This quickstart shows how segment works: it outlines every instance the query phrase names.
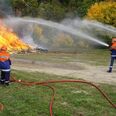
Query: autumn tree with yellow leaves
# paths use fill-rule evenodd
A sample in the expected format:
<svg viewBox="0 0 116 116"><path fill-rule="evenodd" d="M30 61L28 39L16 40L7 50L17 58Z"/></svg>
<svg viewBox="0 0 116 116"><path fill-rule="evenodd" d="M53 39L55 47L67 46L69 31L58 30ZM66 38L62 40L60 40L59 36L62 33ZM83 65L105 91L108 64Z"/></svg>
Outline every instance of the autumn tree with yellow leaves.
<svg viewBox="0 0 116 116"><path fill-rule="evenodd" d="M109 2L104 2L96 3L89 8L91 9L89 9L87 14L87 18L92 20L96 20L103 23L111 25L115 27L116 27L116 2L111 1Z"/></svg>

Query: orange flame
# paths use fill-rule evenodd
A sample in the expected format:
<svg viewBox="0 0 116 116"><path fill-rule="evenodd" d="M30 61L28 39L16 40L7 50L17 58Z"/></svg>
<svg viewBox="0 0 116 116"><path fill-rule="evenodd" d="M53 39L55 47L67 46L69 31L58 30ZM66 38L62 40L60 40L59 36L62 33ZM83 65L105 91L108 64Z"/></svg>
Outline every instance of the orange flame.
<svg viewBox="0 0 116 116"><path fill-rule="evenodd" d="M21 40L12 30L11 28L7 28L5 25L0 23L0 47L4 45L8 47L8 51L11 53L23 51L27 51L27 50L31 49L31 46L30 46L22 41Z"/></svg>

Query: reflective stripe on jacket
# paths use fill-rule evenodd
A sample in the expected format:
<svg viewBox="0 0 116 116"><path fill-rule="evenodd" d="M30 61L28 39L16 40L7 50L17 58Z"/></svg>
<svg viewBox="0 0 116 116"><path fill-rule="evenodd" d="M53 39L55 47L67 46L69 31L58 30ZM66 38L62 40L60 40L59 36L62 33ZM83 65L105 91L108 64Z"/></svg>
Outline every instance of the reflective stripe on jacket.
<svg viewBox="0 0 116 116"><path fill-rule="evenodd" d="M2 62L6 61L10 58L10 54L5 51L1 51L0 54L0 62Z"/></svg>
<svg viewBox="0 0 116 116"><path fill-rule="evenodd" d="M11 70L9 69L2 69L3 72L9 72Z"/></svg>

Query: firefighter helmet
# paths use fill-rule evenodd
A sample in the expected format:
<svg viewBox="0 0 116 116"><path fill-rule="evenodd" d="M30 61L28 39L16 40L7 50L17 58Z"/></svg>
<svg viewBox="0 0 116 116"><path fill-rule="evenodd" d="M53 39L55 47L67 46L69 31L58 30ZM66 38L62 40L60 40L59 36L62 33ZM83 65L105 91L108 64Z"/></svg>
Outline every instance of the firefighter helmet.
<svg viewBox="0 0 116 116"><path fill-rule="evenodd" d="M4 44L1 48L1 51L7 51L7 48Z"/></svg>
<svg viewBox="0 0 116 116"><path fill-rule="evenodd" d="M115 43L116 41L116 37L113 37L112 39L112 43Z"/></svg>

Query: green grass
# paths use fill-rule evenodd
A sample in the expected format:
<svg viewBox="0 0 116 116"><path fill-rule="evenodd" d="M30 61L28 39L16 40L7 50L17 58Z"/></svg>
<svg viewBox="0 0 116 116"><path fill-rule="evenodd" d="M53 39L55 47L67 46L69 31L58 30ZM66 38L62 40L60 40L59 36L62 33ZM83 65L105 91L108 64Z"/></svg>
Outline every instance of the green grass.
<svg viewBox="0 0 116 116"><path fill-rule="evenodd" d="M68 83L62 84L58 83L60 84L49 84L53 86L54 86L55 90L56 90L56 94L53 108L54 116L115 116L116 114L116 109L112 108L108 102L100 95L98 91L97 91L92 87L84 84L74 83ZM19 84L15 83L11 83L10 87L6 87L0 86L0 103L4 103L4 109L1 113L0 111L0 116L49 116L49 104L52 92L51 91L48 87L40 86L26 86ZM68 77L63 77L54 75L50 75L43 73L39 73L37 72L33 73L18 71L13 70L15 71L12 71L12 76L18 79L20 79L30 81L36 81L59 80L65 79ZM107 92L110 97L113 101L115 104L116 102L116 86L103 84L99 84L100 88Z"/></svg>
<svg viewBox="0 0 116 116"><path fill-rule="evenodd" d="M69 53L40 53L36 54L38 53L25 54L27 55L23 54L14 55L13 58L17 58L17 59L21 58L26 59L37 61L46 61L54 63L60 63L75 62L81 62L97 65L105 65L105 66L109 64L110 54L111 53L107 50L103 49L95 49L91 50L84 50L80 51L75 54L71 53L73 54Z"/></svg>

